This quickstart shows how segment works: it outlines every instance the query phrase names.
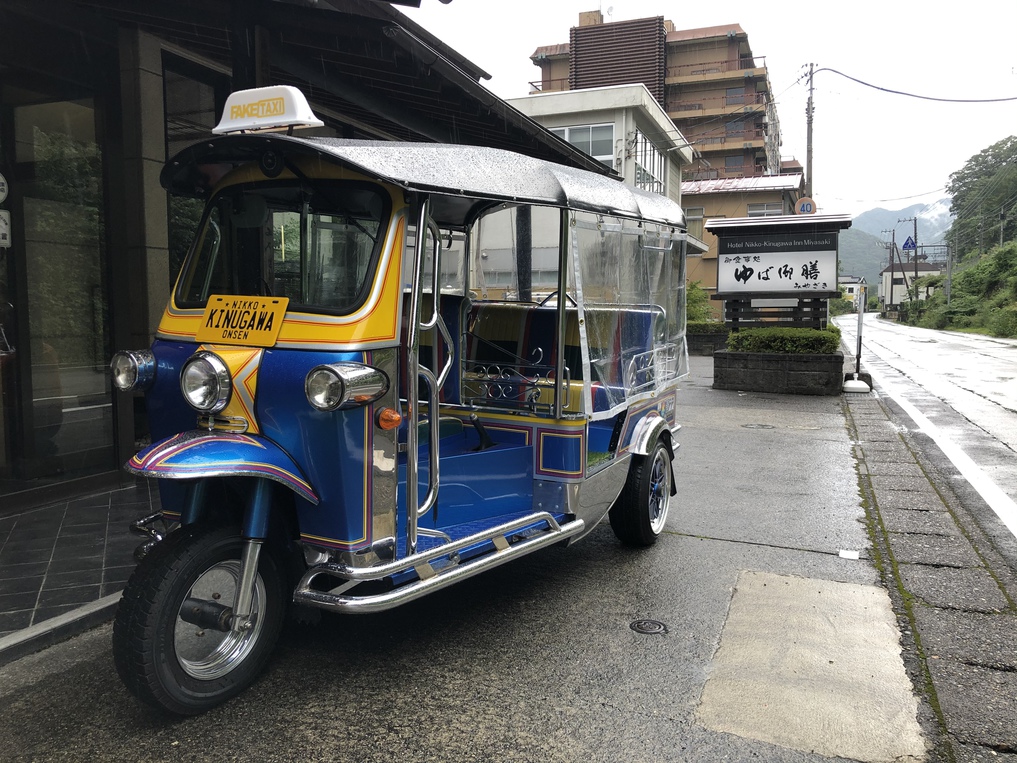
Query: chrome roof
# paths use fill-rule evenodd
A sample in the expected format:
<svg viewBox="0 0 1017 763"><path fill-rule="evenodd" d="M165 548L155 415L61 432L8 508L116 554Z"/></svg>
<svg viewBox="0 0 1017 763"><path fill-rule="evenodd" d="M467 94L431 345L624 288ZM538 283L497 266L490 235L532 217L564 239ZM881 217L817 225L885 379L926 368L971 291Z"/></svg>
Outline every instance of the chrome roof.
<svg viewBox="0 0 1017 763"><path fill-rule="evenodd" d="M685 229L682 207L664 196L647 192L597 174L500 149L452 144L349 140L326 138L301 138L277 134L244 134L217 138L189 147L170 160L163 169L161 181L168 190L187 195L207 196L211 189L204 178L223 174L203 172L210 165L237 165L258 160L267 152L291 156L314 156L410 190L432 194L432 214L440 225L461 226L470 222L485 208L505 201L562 207L614 216L645 220Z"/></svg>

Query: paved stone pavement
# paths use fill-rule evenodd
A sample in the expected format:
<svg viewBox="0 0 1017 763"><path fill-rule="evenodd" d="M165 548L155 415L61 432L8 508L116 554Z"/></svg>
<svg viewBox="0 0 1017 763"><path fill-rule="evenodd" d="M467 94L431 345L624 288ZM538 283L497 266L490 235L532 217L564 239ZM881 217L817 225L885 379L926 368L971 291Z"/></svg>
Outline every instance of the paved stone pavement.
<svg viewBox="0 0 1017 763"><path fill-rule="evenodd" d="M878 388L871 394L844 394L846 421L855 443L860 488L867 511L875 561L894 604L906 643L905 662L917 689L924 688L944 735L943 759L964 762L1017 760L1017 574L991 536L1000 534L985 511L975 512L970 504L978 500L972 491L964 491L963 503L953 488L961 477L946 460L925 449L936 447L910 430L910 422L888 399L879 397Z"/></svg>
<svg viewBox="0 0 1017 763"><path fill-rule="evenodd" d="M126 488L76 498L36 508L4 513L0 508L0 665L111 618L120 593L135 565L133 552L142 539L127 530L130 523L155 511L159 504L154 483L140 479L136 484Z"/></svg>

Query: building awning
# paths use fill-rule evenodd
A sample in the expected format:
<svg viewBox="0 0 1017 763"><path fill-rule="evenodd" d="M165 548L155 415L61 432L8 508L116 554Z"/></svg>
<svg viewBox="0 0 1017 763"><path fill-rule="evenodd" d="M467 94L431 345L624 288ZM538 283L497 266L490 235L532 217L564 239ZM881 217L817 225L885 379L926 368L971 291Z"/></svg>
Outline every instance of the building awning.
<svg viewBox="0 0 1017 763"><path fill-rule="evenodd" d="M480 82L491 77L387 3L362 0L321 0L313 5L285 0L48 0L5 0L3 14L12 13L82 34L116 49L119 29L135 29L166 41L169 48L204 59L225 72L232 72L234 90L267 83L293 85L302 90L325 122L347 136L498 147L603 174L613 171L544 128L487 90ZM236 63L247 59L241 72Z"/></svg>
<svg viewBox="0 0 1017 763"><path fill-rule="evenodd" d="M804 176L798 172L789 174L723 178L716 178L704 180L683 181L682 186L682 195L695 195L775 191L790 192L801 190L804 183Z"/></svg>
<svg viewBox="0 0 1017 763"><path fill-rule="evenodd" d="M817 230L832 231L850 228L853 217L847 214L827 215L811 214L813 215L783 215L779 216L707 219L704 227L713 234L746 235L769 232L777 230Z"/></svg>

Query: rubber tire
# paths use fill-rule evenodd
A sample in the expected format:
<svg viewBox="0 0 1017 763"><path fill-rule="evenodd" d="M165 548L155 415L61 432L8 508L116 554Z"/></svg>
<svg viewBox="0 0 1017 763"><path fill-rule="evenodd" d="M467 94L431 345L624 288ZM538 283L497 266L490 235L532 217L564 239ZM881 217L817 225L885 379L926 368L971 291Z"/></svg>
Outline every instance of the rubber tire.
<svg viewBox="0 0 1017 763"><path fill-rule="evenodd" d="M626 545L648 547L655 543L664 527L671 498L672 474L669 451L663 440L658 439L650 453L645 456L633 456L625 486L609 513L610 524L617 538Z"/></svg>
<svg viewBox="0 0 1017 763"><path fill-rule="evenodd" d="M259 558L259 578L264 587L264 601L260 609L261 628L252 647L223 676L202 680L186 673L178 659L174 644L174 631L179 610L192 585L207 571L220 562L240 562L243 545L238 526L189 526L179 528L155 546L139 564L126 586L114 621L112 647L117 672L131 693L148 704L178 715L194 715L205 711L236 695L253 683L269 659L284 622L288 595L284 569L270 544L263 544Z"/></svg>

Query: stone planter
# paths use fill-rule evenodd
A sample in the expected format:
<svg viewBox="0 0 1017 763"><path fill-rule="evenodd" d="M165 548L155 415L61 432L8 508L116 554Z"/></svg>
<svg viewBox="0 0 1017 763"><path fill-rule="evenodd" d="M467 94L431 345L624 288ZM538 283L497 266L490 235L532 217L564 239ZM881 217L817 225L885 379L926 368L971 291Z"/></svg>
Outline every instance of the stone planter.
<svg viewBox="0 0 1017 763"><path fill-rule="evenodd" d="M714 353L714 388L718 389L802 395L838 395L842 393L845 372L843 353L802 355L798 354L738 352L719 350Z"/></svg>

